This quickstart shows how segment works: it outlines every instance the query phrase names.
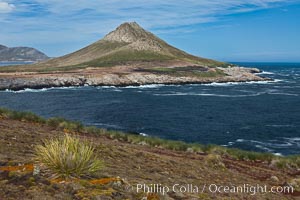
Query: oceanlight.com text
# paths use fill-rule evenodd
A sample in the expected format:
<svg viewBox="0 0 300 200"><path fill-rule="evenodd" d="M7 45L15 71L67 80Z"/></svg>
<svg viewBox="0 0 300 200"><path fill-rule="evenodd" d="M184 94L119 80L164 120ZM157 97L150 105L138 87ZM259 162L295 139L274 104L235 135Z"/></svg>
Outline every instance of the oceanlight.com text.
<svg viewBox="0 0 300 200"><path fill-rule="evenodd" d="M234 193L243 193L251 195L261 194L268 193L280 193L291 194L294 192L294 188L291 186L271 186L255 184L253 185L250 184L234 185L207 184L202 185L186 184L187 185L175 184L170 186L161 184L137 184L135 188L137 193L141 192L148 193L155 193L165 195L169 192L184 193L192 193L196 194L199 193L211 193L215 194Z"/></svg>

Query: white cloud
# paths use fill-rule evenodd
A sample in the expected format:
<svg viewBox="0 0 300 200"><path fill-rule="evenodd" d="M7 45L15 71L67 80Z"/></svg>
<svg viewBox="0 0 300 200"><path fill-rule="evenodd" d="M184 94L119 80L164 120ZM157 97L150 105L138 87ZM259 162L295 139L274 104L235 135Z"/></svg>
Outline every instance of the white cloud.
<svg viewBox="0 0 300 200"><path fill-rule="evenodd" d="M100 23L106 23L112 26L117 26L120 22L129 21L137 21L147 28L153 28L172 27L192 25L216 21L229 14L242 13L249 12L261 9L265 9L285 3L295 2L300 0L250 0L246 1L242 0L187 0L183 1L173 0L123 0L112 0L108 1L96 0L74 0L70 1L58 0L33 0L28 3L28 1L16 0L9 0L17 6L19 10L25 10L26 13L35 12L48 12L43 17L43 21L54 21L58 22L63 19L63 24L70 24L73 28L75 24L82 24L86 25L91 24L98 23L98 30L102 28ZM5 3L6 7L11 7L12 4Z"/></svg>
<svg viewBox="0 0 300 200"><path fill-rule="evenodd" d="M46 30L50 28L59 29L70 29L80 34L96 34L101 35L110 31L121 23L127 21L136 21L147 29L156 30L163 34L163 29L173 30L174 33L185 32L184 27L197 24L209 23L224 19L228 15L239 13L245 13L261 9L265 9L287 3L300 0L250 0L246 1L242 0L187 0L183 1L173 0L116 0L105 1L99 0L74 0L70 1L58 0L33 0L28 3L28 1L16 0L9 0L18 7L18 12L25 12L27 17L18 17L18 22L25 27L29 28L38 26ZM37 17L34 14L40 13ZM32 17L29 13L33 13Z"/></svg>
<svg viewBox="0 0 300 200"><path fill-rule="evenodd" d="M15 7L14 5L7 2L1 1L0 2L0 14L3 13L8 13L12 12L15 8Z"/></svg>
<svg viewBox="0 0 300 200"><path fill-rule="evenodd" d="M41 0L0 0L0 13L14 11L10 14L0 15L0 27L7 27L0 32L0 42L5 43L7 41L18 44L27 44L48 42L52 44L66 44L63 53L69 52L74 49L66 49L69 45L75 43L82 46L101 38L105 34L117 27L121 23L127 21L136 21L145 28L157 34L175 34L195 31L196 24L212 23L211 26L217 25L214 22L231 20L226 17L239 13L246 13L258 10L278 7L296 2L300 2L300 0L199 0L186 0L182 1L176 0L111 0L107 1L101 0Z"/></svg>

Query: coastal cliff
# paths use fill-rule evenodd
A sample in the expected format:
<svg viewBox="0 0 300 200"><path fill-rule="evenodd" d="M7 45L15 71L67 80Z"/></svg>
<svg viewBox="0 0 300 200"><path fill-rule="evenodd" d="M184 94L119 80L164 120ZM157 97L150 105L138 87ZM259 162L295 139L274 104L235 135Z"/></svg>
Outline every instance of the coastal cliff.
<svg viewBox="0 0 300 200"><path fill-rule="evenodd" d="M221 74L222 73L226 74L220 76L208 73L207 76L173 76L168 74L143 72L119 73L110 73L100 72L93 74L93 70L89 73L79 74L75 73L67 74L42 74L38 75L34 74L21 74L23 73L0 75L0 90L4 90L8 89L13 90L19 90L27 88L39 89L43 88L77 86L123 86L136 85L159 84L184 84L205 83L220 82L218 83L227 82L235 82L258 81L266 81L271 79L261 77L254 74L253 72L260 72L257 69L249 68L232 67L232 68L219 69Z"/></svg>

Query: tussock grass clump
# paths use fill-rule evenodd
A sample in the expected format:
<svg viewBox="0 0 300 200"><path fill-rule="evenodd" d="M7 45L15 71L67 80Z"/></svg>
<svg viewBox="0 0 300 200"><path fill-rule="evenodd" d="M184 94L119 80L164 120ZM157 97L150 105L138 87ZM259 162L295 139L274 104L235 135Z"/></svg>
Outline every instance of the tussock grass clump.
<svg viewBox="0 0 300 200"><path fill-rule="evenodd" d="M83 141L78 138L66 135L62 138L57 138L46 140L43 145L36 146L36 161L44 165L47 169L53 176L53 178L76 178L84 176L90 176L97 172L103 168L103 163L95 156L94 152L94 148L91 144L86 141Z"/></svg>
<svg viewBox="0 0 300 200"><path fill-rule="evenodd" d="M223 163L222 158L220 155L216 154L208 154L204 159L205 162L208 166L216 169L221 168L225 168L225 164Z"/></svg>
<svg viewBox="0 0 300 200"><path fill-rule="evenodd" d="M300 167L300 156L296 155L291 155L293 156L282 157L278 157L278 158L273 160L273 162L275 165L277 167L281 169L299 169Z"/></svg>

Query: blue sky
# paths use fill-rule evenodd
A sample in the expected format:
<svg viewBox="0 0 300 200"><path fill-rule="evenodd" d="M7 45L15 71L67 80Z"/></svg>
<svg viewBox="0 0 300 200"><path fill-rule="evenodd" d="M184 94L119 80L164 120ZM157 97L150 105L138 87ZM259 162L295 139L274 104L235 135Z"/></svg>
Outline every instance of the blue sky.
<svg viewBox="0 0 300 200"><path fill-rule="evenodd" d="M60 56L74 51L102 38L105 34L114 29L120 24L126 21L135 21L171 44L195 55L226 61L257 61L290 62L300 62L300 0L187 0L183 1L171 0L112 0L108 1L96 0L74 0L70 1L54 0L0 0L0 44L8 46L31 46L41 50L50 56Z"/></svg>

